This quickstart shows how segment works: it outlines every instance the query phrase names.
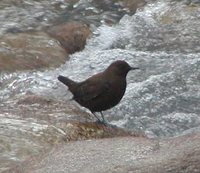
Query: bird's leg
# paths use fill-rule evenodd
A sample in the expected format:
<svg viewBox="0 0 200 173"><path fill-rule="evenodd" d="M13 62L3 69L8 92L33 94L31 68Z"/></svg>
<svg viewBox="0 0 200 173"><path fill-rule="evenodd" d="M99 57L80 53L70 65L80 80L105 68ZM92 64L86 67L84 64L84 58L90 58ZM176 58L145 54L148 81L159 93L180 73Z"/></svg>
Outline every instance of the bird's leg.
<svg viewBox="0 0 200 173"><path fill-rule="evenodd" d="M101 121L98 117L94 112L91 113L97 118L98 122L102 122Z"/></svg>
<svg viewBox="0 0 200 173"><path fill-rule="evenodd" d="M102 119L102 121L105 125L106 122L103 114L102 111L100 112Z"/></svg>
<svg viewBox="0 0 200 173"><path fill-rule="evenodd" d="M102 110L100 113L102 118L101 124L102 123L106 126L113 128L116 128L118 126L114 125L113 125L107 122L106 121L104 117Z"/></svg>
<svg viewBox="0 0 200 173"><path fill-rule="evenodd" d="M102 120L100 120L98 116L93 112L92 113L97 119L97 123L100 123L106 125L108 124L106 122L104 116L102 112L100 112L101 114Z"/></svg>

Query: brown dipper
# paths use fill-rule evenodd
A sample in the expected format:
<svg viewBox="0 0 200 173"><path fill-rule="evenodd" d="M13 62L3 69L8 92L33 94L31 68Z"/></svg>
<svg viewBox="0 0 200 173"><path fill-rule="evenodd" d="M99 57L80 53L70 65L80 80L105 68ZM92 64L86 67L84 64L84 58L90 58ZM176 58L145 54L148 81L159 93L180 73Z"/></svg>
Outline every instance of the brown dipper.
<svg viewBox="0 0 200 173"><path fill-rule="evenodd" d="M60 75L58 78L59 81L68 86L69 89L73 95L73 99L77 102L82 106L88 108L98 120L100 122L106 123L105 122L104 117L102 113L102 111L109 109L113 107L119 103L123 96L125 92L126 88L126 79L127 73L131 70L139 69L140 68L135 68L130 66L127 62L120 60L114 62L104 71L94 75L82 82L76 82L66 77ZM102 122L95 114L95 112L100 112L102 117Z"/></svg>

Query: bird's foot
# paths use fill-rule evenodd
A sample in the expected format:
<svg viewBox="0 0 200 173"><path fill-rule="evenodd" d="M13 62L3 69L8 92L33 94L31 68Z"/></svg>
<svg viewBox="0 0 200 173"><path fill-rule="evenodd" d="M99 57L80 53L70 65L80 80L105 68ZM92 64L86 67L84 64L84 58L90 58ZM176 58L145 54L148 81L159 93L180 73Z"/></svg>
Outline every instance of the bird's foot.
<svg viewBox="0 0 200 173"><path fill-rule="evenodd" d="M111 128L119 128L117 126L109 123L107 123L107 126Z"/></svg>
<svg viewBox="0 0 200 173"><path fill-rule="evenodd" d="M104 120L98 120L94 123L101 124L107 126L109 124Z"/></svg>
<svg viewBox="0 0 200 173"><path fill-rule="evenodd" d="M104 120L105 121L101 120L97 120L96 123L100 125L104 125L111 128L117 128L117 126L109 123L108 122Z"/></svg>

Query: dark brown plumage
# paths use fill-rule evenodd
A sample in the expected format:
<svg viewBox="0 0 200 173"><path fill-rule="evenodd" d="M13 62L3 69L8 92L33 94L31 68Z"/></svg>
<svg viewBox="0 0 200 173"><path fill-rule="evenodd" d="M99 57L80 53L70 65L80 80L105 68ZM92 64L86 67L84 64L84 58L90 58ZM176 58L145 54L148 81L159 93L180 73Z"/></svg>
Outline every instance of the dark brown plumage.
<svg viewBox="0 0 200 173"><path fill-rule="evenodd" d="M134 68L130 66L127 62L119 60L114 62L106 69L106 70L95 75L94 75L82 82L76 82L68 78L63 76L59 76L58 79L60 81L64 84L68 86L69 89L73 95L73 99L80 104L80 105L89 109L100 122L100 120L95 114L95 112L100 112L102 117L103 123L104 121L104 117L102 113L102 111L109 109L113 107L119 103L123 96L125 92L126 88L126 78L127 74L130 70L134 70L139 68Z"/></svg>

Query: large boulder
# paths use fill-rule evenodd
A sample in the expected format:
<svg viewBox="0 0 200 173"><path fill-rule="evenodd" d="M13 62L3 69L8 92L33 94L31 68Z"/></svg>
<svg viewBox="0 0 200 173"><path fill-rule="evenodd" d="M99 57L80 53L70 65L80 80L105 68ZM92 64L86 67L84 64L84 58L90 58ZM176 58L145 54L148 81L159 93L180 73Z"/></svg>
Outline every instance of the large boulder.
<svg viewBox="0 0 200 173"><path fill-rule="evenodd" d="M110 138L97 140L81 141L71 142L57 147L47 155L44 158L40 157L39 162L33 159L24 166L27 168L22 167L18 167L18 171L22 172L25 170L32 173L61 172L76 173L80 172L85 173L125 173L200 173L200 133L193 133L180 137L164 140L152 140L141 137L136 138L134 137L124 137ZM35 165L33 166L26 166L28 165Z"/></svg>
<svg viewBox="0 0 200 173"><path fill-rule="evenodd" d="M64 51L56 40L51 38L46 34L42 32L35 32L31 33L16 33L14 34L8 33L1 36L0 48L1 46L0 53L0 72L4 71L13 72L11 71L24 70L40 69L43 68L56 67L60 66L60 64L64 63L68 57L66 56L66 52Z"/></svg>
<svg viewBox="0 0 200 173"><path fill-rule="evenodd" d="M78 22L74 22L70 23L67 23L52 27L46 32L50 33L48 34L59 41L62 46L66 51L69 54L76 53L74 52L80 51L84 48L86 41L86 40L90 34L90 30L88 26L86 24L76 23Z"/></svg>

